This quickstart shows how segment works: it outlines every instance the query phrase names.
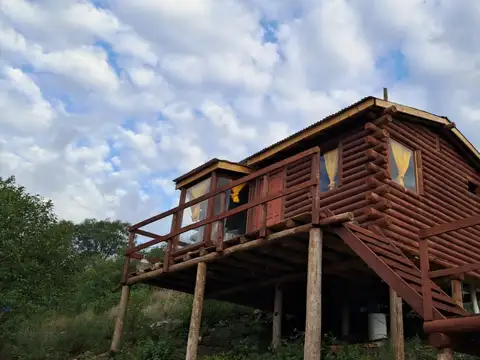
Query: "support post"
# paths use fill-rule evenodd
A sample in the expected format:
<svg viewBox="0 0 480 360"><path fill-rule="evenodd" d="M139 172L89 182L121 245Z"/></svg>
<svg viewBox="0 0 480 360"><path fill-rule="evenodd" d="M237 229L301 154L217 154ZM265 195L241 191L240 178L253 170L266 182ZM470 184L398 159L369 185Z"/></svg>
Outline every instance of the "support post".
<svg viewBox="0 0 480 360"><path fill-rule="evenodd" d="M474 314L480 314L480 309L478 300L477 295L477 290L475 285L471 283L470 287L471 301L473 306L473 310Z"/></svg>
<svg viewBox="0 0 480 360"><path fill-rule="evenodd" d="M275 287L275 293L274 308L273 319L272 338L272 342L271 346L275 351L281 344L282 319L283 311L283 291L280 285L278 283Z"/></svg>
<svg viewBox="0 0 480 360"><path fill-rule="evenodd" d="M442 349L439 349L437 353L437 360L452 360L454 359L453 352L451 348L446 348Z"/></svg>
<svg viewBox="0 0 480 360"><path fill-rule="evenodd" d="M451 281L452 292L452 296L453 300L457 303L458 306L463 307L463 291L462 284L461 280L456 279Z"/></svg>
<svg viewBox="0 0 480 360"><path fill-rule="evenodd" d="M349 337L350 333L350 312L349 305L348 301L345 300L343 304L342 311L342 337L343 339L347 339Z"/></svg>
<svg viewBox="0 0 480 360"><path fill-rule="evenodd" d="M308 262L307 291L306 316L305 342L304 345L304 360L319 360L321 355L321 326L322 322L321 317L322 304L321 300L322 254L323 238L322 229L315 227L310 230L309 239Z"/></svg>
<svg viewBox="0 0 480 360"><path fill-rule="evenodd" d="M186 354L185 360L196 360L198 353L198 346L200 331L201 319L203 307L204 297L206 278L206 272L207 266L205 262L200 262L197 267L197 271L196 280L190 325L188 339Z"/></svg>
<svg viewBox="0 0 480 360"><path fill-rule="evenodd" d="M126 313L127 308L130 294L130 285L123 285L121 295L119 306L118 313L116 320L114 332L110 350L112 354L118 352L123 332L124 325Z"/></svg>
<svg viewBox="0 0 480 360"><path fill-rule="evenodd" d="M405 360L404 341L404 335L403 312L403 301L394 290L390 287L390 331L391 343L394 354L394 360Z"/></svg>
<svg viewBox="0 0 480 360"><path fill-rule="evenodd" d="M455 279L451 281L452 296L453 300L458 304L456 305L463 307L463 293L462 284L461 280ZM453 360L454 358L454 353L452 348L443 348L438 351L437 356L437 360Z"/></svg>

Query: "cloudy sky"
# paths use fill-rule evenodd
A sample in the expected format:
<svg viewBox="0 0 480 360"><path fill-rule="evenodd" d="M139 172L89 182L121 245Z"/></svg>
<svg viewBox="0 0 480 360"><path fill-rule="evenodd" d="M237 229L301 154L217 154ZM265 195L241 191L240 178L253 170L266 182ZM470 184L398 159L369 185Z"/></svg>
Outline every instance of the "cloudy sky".
<svg viewBox="0 0 480 360"><path fill-rule="evenodd" d="M172 206L178 200L171 179L214 157L238 160L367 95L381 96L383 86L389 87L390 100L450 117L476 146L480 147L480 1L386 0L134 0L89 1L59 0L0 0L0 177L14 176L31 191L52 199L60 217L77 221L90 217L136 221Z"/></svg>

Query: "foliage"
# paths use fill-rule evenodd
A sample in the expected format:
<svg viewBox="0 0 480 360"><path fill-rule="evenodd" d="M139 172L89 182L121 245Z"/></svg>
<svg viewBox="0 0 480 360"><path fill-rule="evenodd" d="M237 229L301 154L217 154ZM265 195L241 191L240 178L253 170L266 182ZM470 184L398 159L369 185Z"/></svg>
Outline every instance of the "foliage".
<svg viewBox="0 0 480 360"><path fill-rule="evenodd" d="M62 223L58 223L53 211L53 204L36 195L29 195L25 189L15 183L15 178L11 177L5 180L0 177L0 245L0 304L2 308L10 310L1 314L0 323L0 334L8 334L7 328L15 324L19 317L27 317L40 311L44 308L57 308L67 290L70 276L76 271L74 261L75 255L71 246L71 228ZM0 338L0 345L5 340Z"/></svg>
<svg viewBox="0 0 480 360"><path fill-rule="evenodd" d="M77 252L86 256L101 256L103 259L110 258L126 247L128 243L128 228L129 224L118 220L113 221L109 220L105 220L85 219L82 223L74 225L74 233L72 241L73 245Z"/></svg>
<svg viewBox="0 0 480 360"><path fill-rule="evenodd" d="M107 358L120 293L111 291L118 285L122 270L123 258L121 253L127 242L127 222L88 219L78 224L67 221L58 221L53 211L53 204L36 195L29 194L11 178L0 180L0 284L0 345L0 359L15 360L98 360ZM171 291L158 291L147 286L137 285L132 290L124 332L123 349L117 360L179 360L184 358L192 303L192 296ZM222 302L207 300L204 305L201 333L201 345L213 351L213 355L203 357L204 360L303 360L303 333L298 333L286 340L276 352L269 349L271 325L271 319L259 311ZM329 360L356 360L393 359L387 346L378 351L370 352L357 345L335 346L333 340L326 337L321 358ZM432 360L436 358L435 351L416 338L406 344L407 360ZM163 248L143 251L146 256L163 257ZM469 357L457 357L465 360Z"/></svg>

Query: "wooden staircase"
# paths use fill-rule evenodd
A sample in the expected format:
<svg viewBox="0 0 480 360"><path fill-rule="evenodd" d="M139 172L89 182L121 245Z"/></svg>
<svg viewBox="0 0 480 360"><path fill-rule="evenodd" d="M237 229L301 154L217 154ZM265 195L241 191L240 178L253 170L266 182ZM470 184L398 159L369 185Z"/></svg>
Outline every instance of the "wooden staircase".
<svg viewBox="0 0 480 360"><path fill-rule="evenodd" d="M338 236L374 271L402 298L423 318L424 298L422 290L422 278L420 269L397 247L385 236L380 232L375 232L350 223L330 229ZM465 318L472 316L456 303L453 298L444 292L439 286L429 279L432 294L431 299L433 307L433 321L440 321L452 318ZM464 332L452 336L457 338L450 346L456 351L474 355L480 355L480 328L474 332Z"/></svg>

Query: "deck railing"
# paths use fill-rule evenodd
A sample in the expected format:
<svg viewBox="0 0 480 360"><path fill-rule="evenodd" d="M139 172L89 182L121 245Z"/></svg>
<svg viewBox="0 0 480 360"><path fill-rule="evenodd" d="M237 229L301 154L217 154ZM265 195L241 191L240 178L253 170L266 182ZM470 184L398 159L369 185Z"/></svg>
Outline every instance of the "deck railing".
<svg viewBox="0 0 480 360"><path fill-rule="evenodd" d="M129 246L125 253L127 258L124 275L124 282L128 277L128 262L130 258L144 258L138 252L160 243L166 243L163 264L163 270L167 271L173 259L187 252L206 246L216 246L216 251L222 251L224 244L224 237L223 220L240 213L257 207L261 208L261 223L258 232L258 237L265 237L267 233L267 204L272 201L300 191L307 188L311 188L312 211L317 212L319 201L319 175L320 153L319 146L307 150L233 181L226 185L215 189L206 194L167 211L149 218L131 226ZM269 174L282 169L291 164L308 157L312 159L312 171L309 179L292 187L273 193L269 193L268 188ZM263 186L262 195L251 199L246 203L230 210L225 209L225 198L228 191L239 185L249 183L261 179ZM210 237L211 231L207 231L208 235L204 237L197 243L178 249L179 236L185 232L203 227L211 230L212 224L217 222L219 225L216 232L215 245ZM184 210L204 201L214 198L209 202L209 207L206 218L186 226L180 226ZM164 219L168 216L172 216L171 232L165 235L160 235L141 229L143 227ZM144 243L134 246L135 233L153 239ZM214 203L217 196L221 197L221 207L219 212L215 214L210 203Z"/></svg>
<svg viewBox="0 0 480 360"><path fill-rule="evenodd" d="M422 281L423 306L424 318L425 321L433 321L433 301L431 280L436 278L457 275L467 274L473 272L480 271L480 262L474 262L459 266L454 266L439 270L430 271L428 237L439 235L452 231L458 230L472 226L480 225L480 215L476 215L471 217L431 227L431 228L422 229L419 231L420 265Z"/></svg>

